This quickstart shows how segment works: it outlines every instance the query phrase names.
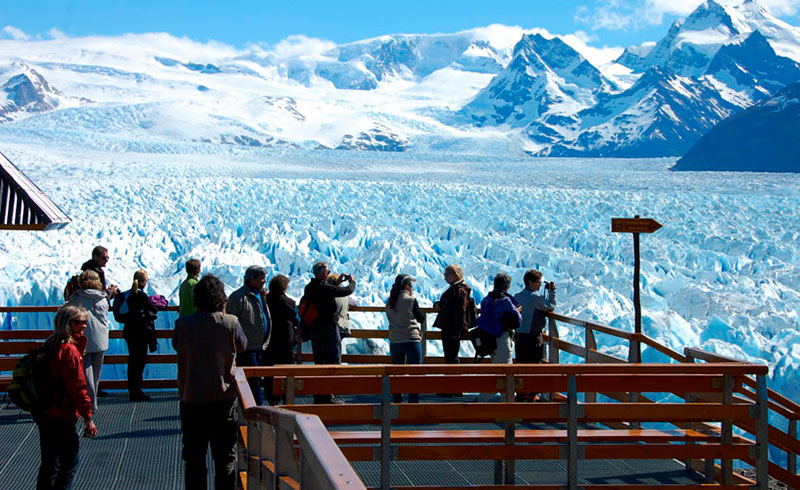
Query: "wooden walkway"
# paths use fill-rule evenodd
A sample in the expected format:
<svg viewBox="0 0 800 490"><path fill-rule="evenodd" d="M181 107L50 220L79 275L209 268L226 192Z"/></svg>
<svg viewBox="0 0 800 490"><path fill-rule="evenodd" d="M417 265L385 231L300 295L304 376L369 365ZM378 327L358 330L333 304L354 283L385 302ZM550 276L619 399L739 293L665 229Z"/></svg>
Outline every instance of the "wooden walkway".
<svg viewBox="0 0 800 490"><path fill-rule="evenodd" d="M80 462L75 481L74 489L132 490L137 489L183 489L183 469L181 457L181 438L176 391L150 392L153 398L149 403L129 403L126 394L119 392L100 400L100 408L95 418L101 434L95 439L81 438ZM2 436L0 447L0 488L8 490L33 488L39 462L37 429L30 416L5 400L0 407L0 432ZM582 484L682 484L702 482L702 475L686 472L682 464L675 461L620 460L589 460L580 462L579 475ZM492 484L493 461L425 461L415 462L399 461L392 463L392 485L434 485L451 486ZM517 485L538 484L561 485L566 484L566 461L517 461ZM380 484L380 461L356 461L352 465L367 487ZM472 424L468 428L499 429L500 425L483 424L479 426ZM365 397L344 397L349 402L366 402ZM435 397L422 395L422 401L444 401ZM465 397L451 401L470 401L475 397ZM412 426L398 426L397 430L408 429ZM311 402L300 397L298 403ZM209 488L213 488L210 473Z"/></svg>

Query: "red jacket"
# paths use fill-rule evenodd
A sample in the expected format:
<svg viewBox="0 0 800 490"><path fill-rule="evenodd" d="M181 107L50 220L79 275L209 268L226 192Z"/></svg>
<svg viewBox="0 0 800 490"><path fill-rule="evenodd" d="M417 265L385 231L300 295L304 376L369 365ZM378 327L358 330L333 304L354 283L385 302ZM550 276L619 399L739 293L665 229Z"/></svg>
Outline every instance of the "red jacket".
<svg viewBox="0 0 800 490"><path fill-rule="evenodd" d="M87 385L84 374L82 350L86 343L86 337L81 337L78 344L64 343L56 346L51 358L51 372L56 382L56 390L53 404L45 410L46 414L61 420L76 422L79 415L86 419L90 418L92 414L90 397L88 396Z"/></svg>

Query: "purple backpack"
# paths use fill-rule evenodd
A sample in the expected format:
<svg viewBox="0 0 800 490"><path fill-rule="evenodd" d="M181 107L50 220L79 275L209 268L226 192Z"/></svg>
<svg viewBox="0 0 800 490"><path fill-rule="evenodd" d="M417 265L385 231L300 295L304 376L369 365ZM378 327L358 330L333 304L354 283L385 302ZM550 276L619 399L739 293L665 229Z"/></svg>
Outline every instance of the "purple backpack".
<svg viewBox="0 0 800 490"><path fill-rule="evenodd" d="M151 295L150 299L152 303L156 308L158 310L164 310L168 307L168 302L164 296L160 295Z"/></svg>

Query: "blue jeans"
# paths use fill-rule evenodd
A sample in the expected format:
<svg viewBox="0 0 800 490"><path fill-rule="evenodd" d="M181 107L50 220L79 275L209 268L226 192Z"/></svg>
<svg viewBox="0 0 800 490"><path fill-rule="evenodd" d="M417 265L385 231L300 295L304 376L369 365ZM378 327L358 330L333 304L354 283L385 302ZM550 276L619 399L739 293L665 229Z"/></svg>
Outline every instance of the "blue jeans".
<svg viewBox="0 0 800 490"><path fill-rule="evenodd" d="M236 354L236 364L238 367L249 366L260 366L262 358L263 351L259 350L246 350ZM265 401L264 394L261 385L261 378L257 377L248 377L248 383L252 392L256 405L264 405Z"/></svg>
<svg viewBox="0 0 800 490"><path fill-rule="evenodd" d="M393 364L421 364L422 358L421 341L407 341L409 342L390 343L390 353ZM413 393L409 395L409 403L418 403L419 399L419 394ZM393 399L394 403L402 403L403 399L403 394L394 394Z"/></svg>

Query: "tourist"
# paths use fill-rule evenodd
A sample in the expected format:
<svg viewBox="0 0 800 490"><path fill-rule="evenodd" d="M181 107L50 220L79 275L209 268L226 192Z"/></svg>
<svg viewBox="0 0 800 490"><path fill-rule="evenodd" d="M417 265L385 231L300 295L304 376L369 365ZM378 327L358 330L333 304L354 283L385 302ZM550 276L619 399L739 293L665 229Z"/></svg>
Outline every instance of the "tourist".
<svg viewBox="0 0 800 490"><path fill-rule="evenodd" d="M228 301L226 311L237 317L242 328L247 338L247 345L245 350L237 354L236 362L238 366L261 366L263 351L270 343L271 327L270 313L266 300L266 292L264 288L266 281L266 270L262 267L254 265L247 268L242 286L231 294ZM254 377L248 379L255 400L258 405L264 405L265 400L260 378Z"/></svg>
<svg viewBox="0 0 800 490"><path fill-rule="evenodd" d="M100 374L103 366L104 354L109 345L109 325L108 321L109 303L101 281L97 273L90 269L82 271L79 277L79 288L70 296L68 304L84 308L89 312L87 328L85 332L86 344L83 360L84 372L93 412L97 411L97 397L106 396L106 393L99 390Z"/></svg>
<svg viewBox="0 0 800 490"><path fill-rule="evenodd" d="M521 324L515 335L515 355L517 363L542 363L544 356L543 330L546 324L546 313L554 310L556 303L556 282L545 283L545 294L538 293L542 285L542 273L537 270L528 270L524 275L523 280L525 288L516 294L515 298L522 307L522 317ZM529 392L517 394L517 401L534 401L535 393Z"/></svg>
<svg viewBox="0 0 800 490"><path fill-rule="evenodd" d="M390 292L385 311L389 322L390 353L393 364L422 364L421 329L426 325L426 316L421 310L416 299L413 295L413 283L417 280L405 274L400 274L396 278ZM419 399L419 394L413 393L409 395L409 403L417 403ZM402 403L403 395L398 393L393 395L393 403Z"/></svg>
<svg viewBox="0 0 800 490"><path fill-rule="evenodd" d="M298 343L297 330L299 323L295 301L287 296L286 292L291 279L284 275L276 275L269 280L269 293L266 298L272 321L272 332L270 336L270 341L262 358L262 365L269 366L280 364L294 364L294 350ZM271 405L281 404L282 399L273 395L273 378L264 378L264 385L267 402Z"/></svg>
<svg viewBox="0 0 800 490"><path fill-rule="evenodd" d="M91 270L97 273L102 284L102 289L106 291L109 299L113 299L118 294L119 290L116 285L107 285L104 269L109 261L110 256L108 251L105 247L97 246L92 251L92 258L80 266L82 271L87 270Z"/></svg>
<svg viewBox="0 0 800 490"><path fill-rule="evenodd" d="M181 284L179 288L179 317L186 316L195 313L197 309L194 304L193 297L193 290L198 281L201 270L201 262L197 259L191 259L186 262L185 267L187 278Z"/></svg>
<svg viewBox="0 0 800 490"><path fill-rule="evenodd" d="M173 346L177 354L179 403L183 447L182 456L185 462L185 489L207 489L207 474L206 461L209 445L214 463L215 475L215 489L220 490L232 490L237 487L236 449L238 426L236 411L237 391L235 381L236 356L246 348L248 340L235 316L224 313L226 299L223 284L215 276L205 275L194 287L194 300L198 311L191 315L181 317L176 320L173 336Z"/></svg>
<svg viewBox="0 0 800 490"><path fill-rule="evenodd" d="M457 265L448 265L444 271L444 278L450 287L444 292L439 300L433 306L438 309L437 317L432 326L441 330L442 344L445 363L450 364L459 363L460 342L469 338L468 329L468 312L471 294L471 290L464 281L462 269Z"/></svg>
<svg viewBox="0 0 800 490"><path fill-rule="evenodd" d="M339 285L334 285L327 282L330 271L327 263L322 261L315 264L312 269L314 276L304 289L304 295L308 302L313 305L319 315L310 327L313 354L315 364L341 364L341 338L336 319L337 311L336 298L350 296L354 291L357 283L353 277L344 274L339 277ZM332 395L314 395L314 403L343 403ZM347 282L348 286L341 286L342 282Z"/></svg>
<svg viewBox="0 0 800 490"><path fill-rule="evenodd" d="M492 362L496 364L510 364L512 360L512 355L514 332L520 325L522 308L513 297L508 294L508 290L511 284L511 277L504 273L498 273L493 279L493 289L481 302L480 308L481 312L477 322L478 328L493 335L497 338L497 345L492 355Z"/></svg>
<svg viewBox="0 0 800 490"><path fill-rule="evenodd" d="M116 296L113 307L114 316L117 322L123 324L123 336L128 348L128 367L127 372L129 397L132 402L149 401L150 397L142 391L143 372L146 364L149 347L153 353L156 349L155 326L154 322L157 317L157 310L144 290L147 286L148 276L145 270L139 270L134 273L132 288Z"/></svg>
<svg viewBox="0 0 800 490"><path fill-rule="evenodd" d="M336 297L335 299L336 305L335 322L339 330L340 339L348 338L351 334L350 330L349 311L349 307L357 305L352 296L347 296L345 297ZM337 287L342 281L344 275L331 272L325 281Z"/></svg>
<svg viewBox="0 0 800 490"><path fill-rule="evenodd" d="M78 463L79 441L75 425L79 416L85 421L84 436L95 437L99 432L92 418L92 409L83 368L82 351L86 343L84 335L90 315L85 309L70 305L64 305L56 312L53 334L44 342L44 348L50 351L50 368L56 388L52 404L41 411L34 411L32 415L39 431L41 459L36 486L37 490L66 489L71 488Z"/></svg>

